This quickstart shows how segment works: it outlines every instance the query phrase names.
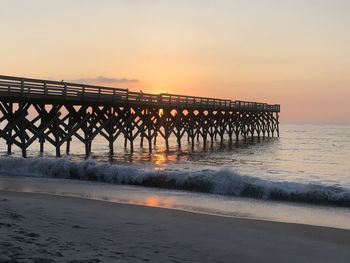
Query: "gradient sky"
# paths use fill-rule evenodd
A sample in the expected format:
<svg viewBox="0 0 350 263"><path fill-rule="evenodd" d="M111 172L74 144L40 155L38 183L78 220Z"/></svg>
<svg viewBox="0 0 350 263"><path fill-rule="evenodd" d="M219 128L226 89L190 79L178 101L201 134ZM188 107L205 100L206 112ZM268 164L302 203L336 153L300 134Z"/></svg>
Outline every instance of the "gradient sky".
<svg viewBox="0 0 350 263"><path fill-rule="evenodd" d="M165 92L277 103L282 105L281 121L287 123L350 123L350 0L164 0L41 0L1 0L0 17L0 74L42 78L86 81L91 83L127 87L137 91L141 89L145 92Z"/></svg>

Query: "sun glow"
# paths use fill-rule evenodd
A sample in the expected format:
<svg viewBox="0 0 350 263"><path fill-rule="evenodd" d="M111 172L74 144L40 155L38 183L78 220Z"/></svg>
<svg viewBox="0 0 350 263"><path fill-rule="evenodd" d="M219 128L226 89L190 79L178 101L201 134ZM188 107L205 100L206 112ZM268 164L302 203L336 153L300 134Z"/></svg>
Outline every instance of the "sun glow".
<svg viewBox="0 0 350 263"><path fill-rule="evenodd" d="M153 160L152 160L155 164L159 165L164 164L167 160L166 156L163 154L155 154Z"/></svg>
<svg viewBox="0 0 350 263"><path fill-rule="evenodd" d="M151 207L159 206L159 197L157 196L151 196L147 198L145 203L146 203L147 206L153 206Z"/></svg>
<svg viewBox="0 0 350 263"><path fill-rule="evenodd" d="M174 204L174 199L172 198L162 198L156 195L151 196L147 197L146 202L145 200L145 205L153 207L161 207L172 208Z"/></svg>

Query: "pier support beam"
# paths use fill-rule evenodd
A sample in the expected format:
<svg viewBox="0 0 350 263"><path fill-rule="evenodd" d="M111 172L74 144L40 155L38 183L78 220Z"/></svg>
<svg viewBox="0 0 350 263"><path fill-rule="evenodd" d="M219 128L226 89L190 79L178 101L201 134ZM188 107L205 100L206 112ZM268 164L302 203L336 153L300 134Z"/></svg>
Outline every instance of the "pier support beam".
<svg viewBox="0 0 350 263"><path fill-rule="evenodd" d="M36 103L25 100L18 102L0 100L0 137L7 143L7 154L20 149L23 157L27 156L28 147L35 141L39 141L40 145L39 152L43 155L47 142L55 147L55 153L57 157L61 156L61 146L66 143L65 153L68 155L72 149L72 137L84 145L86 158L91 154L92 144L96 136L102 136L107 142L110 156L114 154L114 145L116 141L124 138L124 147L130 146L130 152L134 152L134 141L140 136L140 147L144 146L145 140L148 140L148 148L151 153L156 142L164 141L166 150L170 149L173 135L180 150L183 136L187 136L188 146L194 151L195 147L202 141L204 150L210 142L213 148L215 139L223 146L227 137L231 146L234 139L237 145L241 137L247 142L249 138L253 142L256 137L259 142L261 138L279 136L279 114L275 111L254 110L220 109L213 107L197 107L182 105L181 107L176 104L164 106L142 104L138 105L96 105L82 104L77 105L63 101L55 103L51 103L43 101Z"/></svg>

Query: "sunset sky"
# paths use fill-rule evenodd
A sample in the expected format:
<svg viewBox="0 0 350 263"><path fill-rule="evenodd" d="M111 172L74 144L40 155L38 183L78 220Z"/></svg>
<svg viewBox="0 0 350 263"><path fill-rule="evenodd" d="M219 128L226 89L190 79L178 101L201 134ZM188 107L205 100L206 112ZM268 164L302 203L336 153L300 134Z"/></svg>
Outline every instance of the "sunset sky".
<svg viewBox="0 0 350 263"><path fill-rule="evenodd" d="M285 123L350 123L350 0L154 0L56 0L8 0L2 0L0 11L1 46L0 51L0 74L86 82L111 86L126 87L136 91L179 93L183 94L278 103L282 105L281 120Z"/></svg>

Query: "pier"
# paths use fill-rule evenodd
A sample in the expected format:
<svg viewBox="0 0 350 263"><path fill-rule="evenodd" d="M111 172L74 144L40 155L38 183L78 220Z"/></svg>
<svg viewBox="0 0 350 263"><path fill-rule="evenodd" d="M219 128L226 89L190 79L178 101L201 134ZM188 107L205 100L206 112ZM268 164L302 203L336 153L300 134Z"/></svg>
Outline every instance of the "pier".
<svg viewBox="0 0 350 263"><path fill-rule="evenodd" d="M90 156L92 144L97 135L103 136L108 144L110 153L113 154L116 139L121 136L124 138L124 146L133 151L135 139L139 138L141 147L147 147L151 151L158 138L165 141L166 148L169 148L169 136L176 136L177 144L181 148L181 141L185 136L194 150L195 140L202 140L204 148L218 140L224 144L224 137L228 138L230 144L237 143L241 139L248 140L257 137L258 140L270 137L279 136L279 119L280 105L263 103L171 94L166 93L154 94L134 92L124 89L56 81L6 76L0 75L0 138L6 142L8 154L11 154L13 146L21 148L23 157L27 157L27 147L36 142L40 143L40 153L44 152L45 142L55 146L56 156L60 157L63 146L67 155L70 153L70 142L74 136L85 145L85 155Z"/></svg>

